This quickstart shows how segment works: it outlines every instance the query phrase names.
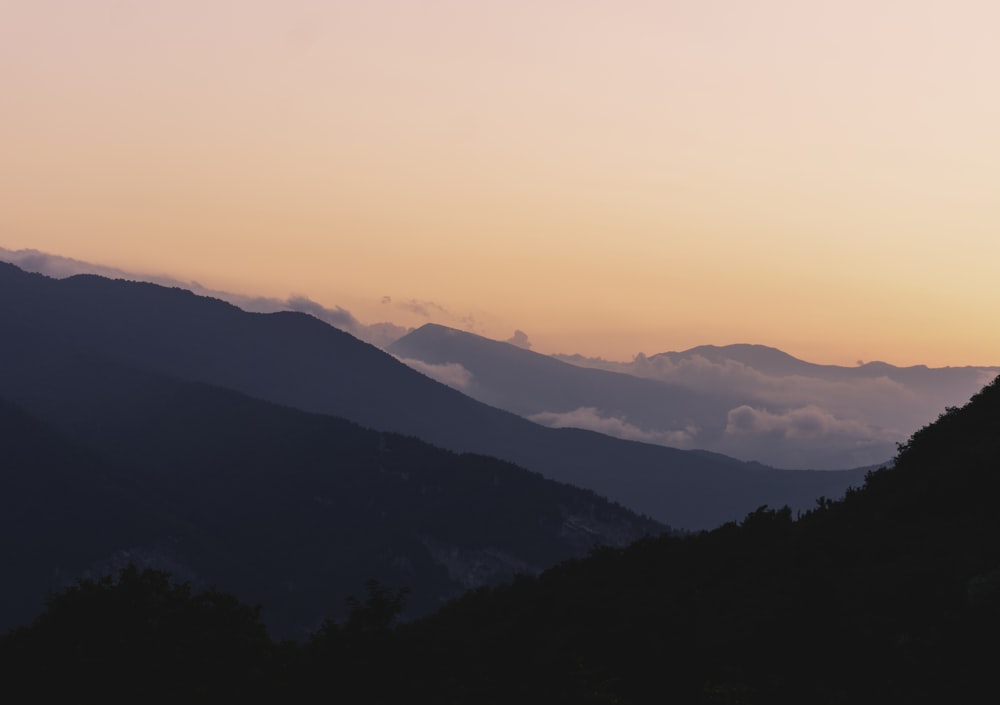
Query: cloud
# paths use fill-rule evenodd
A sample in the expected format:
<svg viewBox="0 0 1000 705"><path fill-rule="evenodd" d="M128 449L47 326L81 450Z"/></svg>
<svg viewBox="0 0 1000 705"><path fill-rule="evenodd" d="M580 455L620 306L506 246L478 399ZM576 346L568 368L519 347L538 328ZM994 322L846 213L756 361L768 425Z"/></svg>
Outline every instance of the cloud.
<svg viewBox="0 0 1000 705"><path fill-rule="evenodd" d="M541 412L526 417L532 421L553 428L576 428L589 430L627 440L631 440L683 448L691 448L698 431L696 427L690 426L680 430L645 430L627 422L624 418L612 416L602 416L596 407L581 407L569 412Z"/></svg>
<svg viewBox="0 0 1000 705"><path fill-rule="evenodd" d="M472 384L473 376L471 372L459 363L452 363L434 364L410 358L397 357L398 360L415 370L437 381L464 392Z"/></svg>
<svg viewBox="0 0 1000 705"><path fill-rule="evenodd" d="M391 304L398 309L407 313L416 315L431 322L475 332L478 326L476 319L471 313L462 314L457 313L434 301L417 299L412 298L400 301L396 301L389 296L382 296L382 303Z"/></svg>
<svg viewBox="0 0 1000 705"><path fill-rule="evenodd" d="M699 428L698 447L779 467L827 469L866 465L888 461L895 453L897 443L936 418L941 409L962 404L998 371L994 368L897 368L887 364L852 367L825 366L794 362L786 368L764 372L738 360L691 354L638 355L629 363L571 356L558 356L569 363L660 381L695 392L706 405L690 419Z"/></svg>
<svg viewBox="0 0 1000 705"><path fill-rule="evenodd" d="M820 468L862 466L886 461L891 457L896 443L902 441L906 435L897 430L877 427L854 418L841 418L814 404L781 412L742 405L729 410L723 437L716 449L721 452L742 457L752 458L781 467L815 467Z"/></svg>
<svg viewBox="0 0 1000 705"><path fill-rule="evenodd" d="M383 349L413 329L388 322L363 324L346 309L339 306L329 308L302 295L293 295L286 299L267 297L257 297L210 289L194 281L187 282L162 275L139 274L34 250L10 250L0 247L0 259L14 264L27 271L40 273L55 278L64 278L81 274L94 274L110 278L150 282L165 286L187 289L199 295L220 299L247 311L261 313L292 311L306 313Z"/></svg>
<svg viewBox="0 0 1000 705"><path fill-rule="evenodd" d="M907 435L934 419L945 406L961 405L977 390L996 375L996 370L975 368L913 371L909 375L906 368L886 367L885 371L875 375L863 369L814 366L815 373L767 374L736 360L726 359L714 361L696 354L680 358L662 355L648 357L640 353L629 363L573 356L559 356L565 361L582 366L613 371L672 384L720 399L737 400L755 408L767 408L779 414L814 404L838 418L858 420L867 426L903 429Z"/></svg>
<svg viewBox="0 0 1000 705"><path fill-rule="evenodd" d="M46 253L33 249L11 250L0 247L0 259L16 265L26 271L40 273L53 278L65 278L81 274L94 274L113 279L124 279L153 282L167 286L182 286L186 288L192 283L185 283L169 277L152 275L141 276L119 269Z"/></svg>
<svg viewBox="0 0 1000 705"><path fill-rule="evenodd" d="M855 419L841 419L814 404L782 413L775 413L745 405L733 409L728 412L725 433L732 435L747 434L777 433L788 438L805 439L818 439L829 436L845 436L864 441L883 441L894 440L898 434L869 426Z"/></svg>
<svg viewBox="0 0 1000 705"><path fill-rule="evenodd" d="M363 326L350 312L339 306L332 309L326 307L303 296L292 296L287 299L286 303L292 311L307 313L336 327L346 330L355 330Z"/></svg>
<svg viewBox="0 0 1000 705"><path fill-rule="evenodd" d="M532 346L526 334L522 330L518 329L514 331L513 336L504 341L524 349L531 349Z"/></svg>
<svg viewBox="0 0 1000 705"><path fill-rule="evenodd" d="M362 332L356 335L363 340L384 350L390 345L405 335L413 330L413 328L402 326L389 322L380 322L366 325L365 325Z"/></svg>
<svg viewBox="0 0 1000 705"><path fill-rule="evenodd" d="M339 306L332 308L326 307L302 295L294 295L286 299L262 297L251 297L225 292L215 292L213 295L236 305L244 310L261 313L269 313L281 311L293 311L308 314L377 347L384 349L414 329L387 322L382 322L371 324L363 324L348 310Z"/></svg>
<svg viewBox="0 0 1000 705"><path fill-rule="evenodd" d="M399 302L395 305L402 309L426 318L430 318L436 314L451 317L452 315L445 307L433 301L425 300L410 299ZM387 300L391 302L391 297L383 297L384 302Z"/></svg>

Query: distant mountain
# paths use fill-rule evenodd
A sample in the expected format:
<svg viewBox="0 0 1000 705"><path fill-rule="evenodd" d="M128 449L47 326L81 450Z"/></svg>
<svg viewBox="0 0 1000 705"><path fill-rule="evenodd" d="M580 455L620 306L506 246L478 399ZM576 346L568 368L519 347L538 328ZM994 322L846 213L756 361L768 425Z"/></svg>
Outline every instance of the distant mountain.
<svg viewBox="0 0 1000 705"><path fill-rule="evenodd" d="M641 379L631 375L581 367L504 342L495 341L470 333L434 324L427 324L403 337L388 347L388 351L405 361L420 361L427 365L415 367L429 374L437 373L447 379L448 365L459 365L469 373L452 386L484 403L525 416L546 412L565 413L585 407L597 407L604 416L611 418L627 415L628 422L635 425L637 437L642 435L640 429L683 429L692 419L715 410L719 405L716 400L680 386Z"/></svg>
<svg viewBox="0 0 1000 705"><path fill-rule="evenodd" d="M680 352L667 352L649 356L646 360L655 369L659 360L668 360L675 363L700 357L715 363L737 362L764 374L774 376L795 376L812 377L831 380L871 379L883 377L911 386L925 393L935 391L946 393L959 384L964 390L975 384L966 395L966 399L981 388L983 380L987 382L1000 372L1000 366L932 368L922 365L899 367L882 361L862 362L853 367L816 364L801 360L779 350L761 345L736 344L724 346L700 346ZM641 362L634 361L624 366L639 375L643 366Z"/></svg>
<svg viewBox="0 0 1000 705"><path fill-rule="evenodd" d="M467 589L534 572L600 545L621 545L664 528L584 490L550 481L500 460L439 450L413 438L364 429L346 421L258 401L229 390L167 378L62 347L43 347L30 337L5 341L0 364L17 369L0 386L8 401L0 399L0 439L6 455L0 478L0 560L6 575L0 590L0 628L28 620L40 611L45 593L79 576L113 571L131 560L203 585L216 584L266 608L263 617L279 635L300 637L342 609L342 599L374 577L389 585L411 588L409 615L423 614Z"/></svg>
<svg viewBox="0 0 1000 705"><path fill-rule="evenodd" d="M879 362L851 368L811 364L762 345L703 346L679 353L665 353L621 363L570 356L548 356L438 325L427 325L397 340L388 349L407 363L477 399L550 426L584 428L620 437L687 449L698 448L787 468L835 469L879 464L891 458L898 443L935 416L938 409L963 403L1000 368L898 368Z"/></svg>
<svg viewBox="0 0 1000 705"><path fill-rule="evenodd" d="M885 379L907 387L928 398L919 400L922 405L931 405L931 395L960 395L965 398L957 403L962 403L1000 372L1000 366L974 366L931 368L925 365L899 367L880 361L862 362L852 367L811 363L794 357L778 349L762 345L736 344L723 346L704 345L678 352L666 352L653 355L638 355L631 363L616 362L574 355L556 355L555 358L583 367L616 371L644 378L661 380L675 379L682 384L692 362L705 363L720 367L737 365L770 378L810 378L838 382Z"/></svg>
<svg viewBox="0 0 1000 705"><path fill-rule="evenodd" d="M450 450L484 454L507 460L557 480L589 489L676 528L707 528L738 517L765 503L808 509L819 495L840 496L845 488L860 481L862 473L829 473L781 471L716 455L624 441L577 429L549 429L475 401L408 368L389 355L307 315L298 313L250 314L218 300L199 297L183 290L85 275L58 280L24 272L11 265L0 265L0 323L11 340L34 340L37 349L25 348L23 361L13 360L0 370L0 384L16 384L19 365L47 349L76 350L114 363L164 375L233 389L253 397L309 411L340 416L370 428L413 435Z"/></svg>

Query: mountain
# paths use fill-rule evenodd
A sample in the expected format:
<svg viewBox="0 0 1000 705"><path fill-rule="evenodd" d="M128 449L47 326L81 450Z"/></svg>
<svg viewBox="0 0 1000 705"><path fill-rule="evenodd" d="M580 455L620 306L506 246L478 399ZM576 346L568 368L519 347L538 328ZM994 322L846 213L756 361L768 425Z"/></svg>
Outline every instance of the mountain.
<svg viewBox="0 0 1000 705"><path fill-rule="evenodd" d="M0 592L0 628L27 621L41 610L45 596L79 573L93 557L110 555L122 546L122 529L127 526L128 541L149 542L159 531L160 522L129 470L107 462L90 448L71 439L14 404L0 398L0 445L3 449L3 462L0 466L0 562L5 576Z"/></svg>
<svg viewBox="0 0 1000 705"><path fill-rule="evenodd" d="M5 378L0 406L0 437L6 456L0 479L0 562L5 568L0 626L22 623L39 611L46 592L82 575L96 575L136 561L202 585L217 585L265 608L264 618L276 634L300 637L340 610L341 600L371 578L410 589L410 617L425 613L464 590L537 571L602 544L621 545L664 528L584 490L556 483L502 461L440 450L411 437L364 429L348 421L274 405L226 389L164 377L84 353L20 337L5 344L4 365L20 359L15 378Z"/></svg>
<svg viewBox="0 0 1000 705"><path fill-rule="evenodd" d="M869 473L863 486L838 501L825 500L797 520L787 508L762 508L707 533L650 537L622 549L603 548L534 576L521 576L508 584L469 592L423 620L393 626L399 596L374 587L344 623L329 623L302 647L260 644L246 617L224 630L208 630L238 608L206 615L187 629L166 633L158 621L164 589L139 590L136 582L159 580L127 571L117 580L64 593L31 627L0 639L2 662L15 665L6 683L60 690L64 679L38 678L49 669L73 674L73 683L101 682L120 669L123 657L162 679L160 662L147 656L165 652L179 661L177 677L208 691L264 689L294 700L329 691L347 700L369 702L522 703L841 703L888 704L994 701L1000 618L1000 433L1000 377L960 408L949 409L902 444L893 467ZM185 641L205 633L223 646L215 668L205 669L205 655L188 656ZM103 624L81 629L93 613L144 616L113 625L111 641Z"/></svg>
<svg viewBox="0 0 1000 705"><path fill-rule="evenodd" d="M310 316L299 313L252 314L215 299L201 298L184 290L84 275L58 280L24 272L11 265L0 265L0 323L11 339L36 341L19 353L6 349L6 364L0 366L0 388L18 383L18 367L49 350L73 350L126 366L166 376L228 388L259 399L306 411L339 416L370 428L412 435L452 451L478 453L507 460L552 479L586 488L678 529L708 528L741 516L764 503L787 504L797 509L810 507L817 496L839 496L849 486L859 482L863 474L782 471L717 455L625 441L578 429L550 429L478 402L407 367L389 355Z"/></svg>
<svg viewBox="0 0 1000 705"><path fill-rule="evenodd" d="M415 643L449 644L413 667L423 678L475 702L544 701L768 703L815 702L913 703L989 701L994 691L993 665L1000 654L994 635L1000 624L1000 471L1000 378L961 408L950 409L904 444L893 467L869 474L864 486L837 502L824 502L796 522L788 511L763 509L709 533L688 537L659 537L562 565L536 578L463 598L412 630ZM447 662L433 677L422 671ZM501 673L520 673L518 680L502 680Z"/></svg>
<svg viewBox="0 0 1000 705"><path fill-rule="evenodd" d="M837 469L877 465L888 460L913 431L934 418L940 408L964 403L983 383L1000 372L1000 368L898 368L880 362L850 368L812 364L762 345L703 346L679 353L639 356L629 364L567 356L549 356L431 323L402 337L387 349L403 361L477 399L550 426L584 428L628 439L687 449L698 448L784 468Z"/></svg>
<svg viewBox="0 0 1000 705"><path fill-rule="evenodd" d="M677 385L641 379L631 375L581 367L507 343L492 340L470 333L434 324L427 324L389 345L388 351L405 361L419 361L427 365L415 367L433 375L436 367L444 367L443 374L447 374L447 365L457 365L469 373L452 386L484 403L527 417L544 413L562 414L586 407L595 407L607 418L624 418L636 427L636 435L641 436L644 429L677 429L681 431L695 419L719 409L720 401Z"/></svg>

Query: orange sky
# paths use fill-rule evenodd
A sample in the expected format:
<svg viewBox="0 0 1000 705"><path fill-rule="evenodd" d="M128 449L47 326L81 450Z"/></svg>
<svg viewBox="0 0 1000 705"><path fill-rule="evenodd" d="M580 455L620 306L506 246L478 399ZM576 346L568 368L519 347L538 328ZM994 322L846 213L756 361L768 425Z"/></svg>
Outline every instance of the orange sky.
<svg viewBox="0 0 1000 705"><path fill-rule="evenodd" d="M136 271L164 273L220 289L275 296L295 293L349 309L364 322L388 319L413 326L427 320L406 302L435 302L434 319L502 339L523 328L540 352L578 352L618 359L707 343L753 342L773 345L810 360L850 365L858 359L933 364L1000 364L1000 327L995 325L1000 255L1000 41L1000 4L986 1L618 0L451 1L209 0L0 0L0 247L32 248Z"/></svg>

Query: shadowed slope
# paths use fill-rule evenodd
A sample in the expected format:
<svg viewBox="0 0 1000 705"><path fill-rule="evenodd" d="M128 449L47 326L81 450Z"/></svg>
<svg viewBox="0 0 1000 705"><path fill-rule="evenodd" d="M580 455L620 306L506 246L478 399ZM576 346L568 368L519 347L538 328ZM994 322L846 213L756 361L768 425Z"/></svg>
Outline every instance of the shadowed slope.
<svg viewBox="0 0 1000 705"><path fill-rule="evenodd" d="M140 369L231 388L255 397L309 411L341 416L375 429L411 434L451 450L481 453L508 460L557 480L587 488L678 528L705 528L737 517L763 503L809 506L817 495L837 496L861 474L778 471L717 456L623 441L583 431L548 429L477 402L406 367L388 355L303 313L250 314L217 300L203 298L178 289L84 275L56 281L0 263L0 322L14 339L31 337L44 347L73 349ZM0 373L16 384L16 366L7 365Z"/></svg>
<svg viewBox="0 0 1000 705"><path fill-rule="evenodd" d="M20 368L18 382L5 385L7 392L42 422L4 407L3 441L16 455L2 473L8 510L4 565L15 555L31 556L24 575L67 577L87 568L112 567L126 559L137 560L234 591L243 599L267 606L263 617L284 634L301 634L338 609L340 599L372 576L412 588L411 613L423 613L464 589L510 577L515 572L532 573L602 543L620 545L663 528L583 490L552 482L502 461L436 449L416 439L364 429L346 421L269 404L229 390L165 378L80 354L53 351ZM72 564L59 558L72 553Z"/></svg>
<svg viewBox="0 0 1000 705"><path fill-rule="evenodd" d="M415 644L442 644L414 668L436 670L437 678L422 673L418 681L446 685L457 701L595 702L818 703L883 703L988 702L995 692L994 665L1000 654L994 634L1000 625L1000 473L1000 382L993 382L963 408L950 411L918 433L901 450L894 468L871 473L864 487L838 502L826 502L796 522L788 511L762 509L735 523L695 537L661 537L558 566L536 579L521 579L510 586L466 596L406 634ZM447 674L435 666L448 662Z"/></svg>

